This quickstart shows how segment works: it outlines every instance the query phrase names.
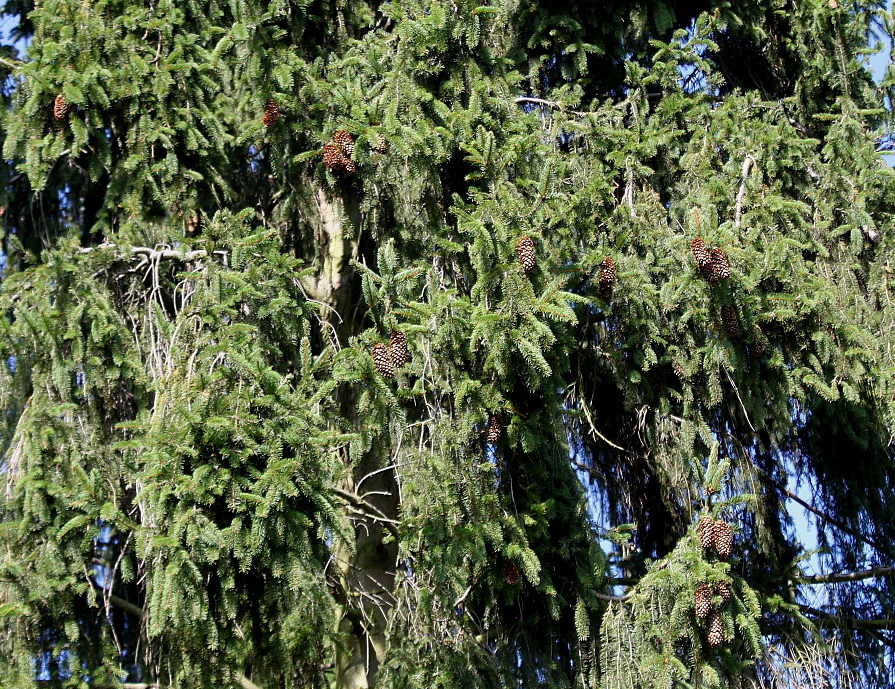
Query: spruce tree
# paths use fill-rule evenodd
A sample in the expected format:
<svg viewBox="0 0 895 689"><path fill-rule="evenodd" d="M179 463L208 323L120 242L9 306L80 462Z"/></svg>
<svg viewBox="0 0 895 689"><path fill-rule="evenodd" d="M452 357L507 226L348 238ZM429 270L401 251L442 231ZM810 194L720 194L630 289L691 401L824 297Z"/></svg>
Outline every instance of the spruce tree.
<svg viewBox="0 0 895 689"><path fill-rule="evenodd" d="M889 131L895 71L874 83L865 56L892 38L895 20L882 0L646 0L633 2L279 1L8 0L4 10L25 50L4 46L0 367L0 686L236 688L696 687L891 686L894 681L895 484L891 260L895 179L879 153ZM794 509L811 513L822 550L812 554Z"/></svg>

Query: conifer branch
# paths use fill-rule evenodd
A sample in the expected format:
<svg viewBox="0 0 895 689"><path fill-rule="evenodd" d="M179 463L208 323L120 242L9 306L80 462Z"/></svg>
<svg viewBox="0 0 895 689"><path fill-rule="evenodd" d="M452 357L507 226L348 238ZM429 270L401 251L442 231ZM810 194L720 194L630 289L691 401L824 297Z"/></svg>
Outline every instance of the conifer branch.
<svg viewBox="0 0 895 689"><path fill-rule="evenodd" d="M584 116L592 113L568 109L560 103L556 101L551 101L539 98L529 97L517 97L514 101L514 103L525 103L541 105L579 116Z"/></svg>
<svg viewBox="0 0 895 689"><path fill-rule="evenodd" d="M400 522L390 518L373 505L359 496L346 490L335 487L332 489L335 494L343 499L351 506L357 508L362 515L380 523L397 539L399 534L397 528Z"/></svg>
<svg viewBox="0 0 895 689"><path fill-rule="evenodd" d="M895 567L874 567L865 570L850 572L814 575L802 575L797 578L798 583L814 584L839 583L863 580L871 578L890 576L895 575Z"/></svg>
<svg viewBox="0 0 895 689"><path fill-rule="evenodd" d="M156 249L144 246L131 246L130 250L122 253L130 253L144 261L155 262L163 259L178 260L189 262L208 256L208 251L201 249L186 251L181 251L173 249ZM96 246L79 248L79 253L84 254L90 253L97 250L108 249L121 249L117 245L109 243L104 243ZM215 255L226 256L229 252L222 250L217 250L212 253Z"/></svg>
<svg viewBox="0 0 895 689"><path fill-rule="evenodd" d="M870 631L875 630L895 630L895 619L886 618L872 619L864 619L839 615L822 611L806 605L799 605L800 610L807 615L814 617L814 622L821 627L830 627L852 629L858 629Z"/></svg>
<svg viewBox="0 0 895 689"><path fill-rule="evenodd" d="M109 594L108 599L111 604L132 614L141 619L144 613L143 608L113 594ZM133 689L154 689L163 685L150 683L150 684L130 684L115 685L118 686ZM239 675L239 682L244 689L263 689L258 685L254 684L243 675ZM96 582L93 582L94 586L101 588Z"/></svg>

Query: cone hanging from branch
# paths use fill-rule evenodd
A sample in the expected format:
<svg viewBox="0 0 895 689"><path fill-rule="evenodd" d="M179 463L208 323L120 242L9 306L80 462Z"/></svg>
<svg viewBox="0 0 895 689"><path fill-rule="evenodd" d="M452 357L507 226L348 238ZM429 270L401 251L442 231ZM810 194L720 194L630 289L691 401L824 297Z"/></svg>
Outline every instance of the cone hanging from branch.
<svg viewBox="0 0 895 689"><path fill-rule="evenodd" d="M719 558L723 560L727 560L732 555L733 536L732 532L728 524L722 520L716 520L713 526L713 530L714 546Z"/></svg>
<svg viewBox="0 0 895 689"><path fill-rule="evenodd" d="M599 290L601 298L607 303L612 300L613 288L617 278L616 270L614 262L611 258L607 256L600 262Z"/></svg>
<svg viewBox="0 0 895 689"><path fill-rule="evenodd" d="M509 585L515 585L519 583L520 579L520 573L518 565L511 561L505 561L502 568L505 582Z"/></svg>
<svg viewBox="0 0 895 689"><path fill-rule="evenodd" d="M501 438L503 431L503 425L499 415L491 414L489 417L486 433L486 442L489 444L495 444Z"/></svg>
<svg viewBox="0 0 895 689"><path fill-rule="evenodd" d="M269 127L275 125L278 121L280 116L279 105L274 99L268 99L265 104L262 119L264 126Z"/></svg>
<svg viewBox="0 0 895 689"><path fill-rule="evenodd" d="M712 591L710 586L706 584L701 584L696 589L694 595L694 608L696 616L700 618L706 618L711 611L712 603Z"/></svg>
<svg viewBox="0 0 895 689"><path fill-rule="evenodd" d="M721 308L721 316L722 324L727 335L731 339L735 338L738 334L739 330L739 323L735 308L730 303L724 303Z"/></svg>
<svg viewBox="0 0 895 689"><path fill-rule="evenodd" d="M334 142L330 141L323 145L323 161L328 170L332 173L338 173L353 174L356 169L354 161L347 157Z"/></svg>
<svg viewBox="0 0 895 689"><path fill-rule="evenodd" d="M714 547L714 521L709 515L702 515L698 521L696 529L700 539L701 546L706 549Z"/></svg>
<svg viewBox="0 0 895 689"><path fill-rule="evenodd" d="M707 637L709 645L716 647L723 643L723 622L720 614L717 610L713 610L708 614Z"/></svg>
<svg viewBox="0 0 895 689"><path fill-rule="evenodd" d="M536 264L535 257L535 250L533 240L527 236L523 236L518 242L516 248L517 259L524 272L529 272L534 269Z"/></svg>
<svg viewBox="0 0 895 689"><path fill-rule="evenodd" d="M691 252L694 258L698 268L702 271L710 264L710 254L701 236L697 236L691 241L690 246Z"/></svg>
<svg viewBox="0 0 895 689"><path fill-rule="evenodd" d="M389 348L392 362L395 367L399 368L403 366L407 360L408 350L406 337L402 331L394 329L390 333Z"/></svg>
<svg viewBox="0 0 895 689"><path fill-rule="evenodd" d="M724 279L729 278L731 273L729 263L725 252L719 247L715 246L710 250L711 277L713 282Z"/></svg>
<svg viewBox="0 0 895 689"><path fill-rule="evenodd" d="M355 145L352 135L346 130L341 129L334 132L332 139L342 152L347 158L352 158Z"/></svg>
<svg viewBox="0 0 895 689"><path fill-rule="evenodd" d="M715 592L721 597L722 601L726 603L732 596L732 589L729 583L725 581L715 583Z"/></svg>
<svg viewBox="0 0 895 689"><path fill-rule="evenodd" d="M69 107L63 95L58 93L53 102L53 117L58 122L64 120L67 114Z"/></svg>
<svg viewBox="0 0 895 689"><path fill-rule="evenodd" d="M371 353L375 368L384 378L391 378L395 375L392 360L387 347L381 343L376 343L372 348Z"/></svg>

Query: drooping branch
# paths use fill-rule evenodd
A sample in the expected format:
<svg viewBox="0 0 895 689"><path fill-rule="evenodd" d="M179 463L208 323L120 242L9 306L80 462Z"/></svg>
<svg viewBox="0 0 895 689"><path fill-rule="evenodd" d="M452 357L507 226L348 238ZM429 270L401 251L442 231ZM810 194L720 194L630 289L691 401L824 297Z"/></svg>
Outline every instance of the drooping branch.
<svg viewBox="0 0 895 689"><path fill-rule="evenodd" d="M142 617L144 613L143 608L113 594L109 594L108 599L111 604L132 614L138 617ZM161 689L162 685L155 683L149 683L147 684L128 684L116 685L127 689ZM260 686L254 683L243 675L239 675L239 681L243 689L263 689Z"/></svg>

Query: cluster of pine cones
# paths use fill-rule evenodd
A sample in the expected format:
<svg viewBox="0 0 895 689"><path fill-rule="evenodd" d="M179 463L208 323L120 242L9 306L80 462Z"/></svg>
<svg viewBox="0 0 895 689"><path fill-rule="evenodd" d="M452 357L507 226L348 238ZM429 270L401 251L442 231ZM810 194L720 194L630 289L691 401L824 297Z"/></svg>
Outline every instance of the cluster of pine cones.
<svg viewBox="0 0 895 689"><path fill-rule="evenodd" d="M722 520L716 520L704 514L699 520L697 527L697 532L699 536L701 545L705 549L714 549L721 560L726 560L732 555L733 535L729 525Z"/></svg>
<svg viewBox="0 0 895 689"><path fill-rule="evenodd" d="M701 237L697 236L691 241L690 248L700 273L708 282L713 284L730 277L731 273L728 259L723 249L717 246L708 248ZM738 335L740 330L739 321L735 307L731 303L726 303L721 306L720 311L722 325L728 337L732 339Z"/></svg>
<svg viewBox="0 0 895 689"><path fill-rule="evenodd" d="M372 346L371 354L375 368L384 378L393 378L395 369L404 365L408 357L408 350L406 336L401 330L392 329L388 346L382 343L377 343Z"/></svg>
<svg viewBox="0 0 895 689"><path fill-rule="evenodd" d="M716 582L713 588L710 584L700 584L696 589L694 595L694 608L696 616L701 619L707 619L707 639L710 646L719 646L723 641L723 622L720 612L713 605L713 595L718 595L721 599L722 605L727 603L732 596L732 588L728 582Z"/></svg>
<svg viewBox="0 0 895 689"><path fill-rule="evenodd" d="M353 138L349 132L345 130L336 130L333 134L332 139L323 146L323 160L324 164L331 173L343 173L350 175L354 173L356 169L356 165L352 158L355 144Z"/></svg>
<svg viewBox="0 0 895 689"><path fill-rule="evenodd" d="M726 254L720 247L714 246L709 249L705 244L701 236L697 236L691 241L690 248L701 275L710 283L715 283L723 279L729 278L731 274L730 267Z"/></svg>

